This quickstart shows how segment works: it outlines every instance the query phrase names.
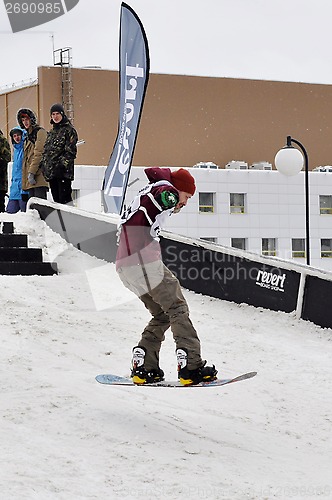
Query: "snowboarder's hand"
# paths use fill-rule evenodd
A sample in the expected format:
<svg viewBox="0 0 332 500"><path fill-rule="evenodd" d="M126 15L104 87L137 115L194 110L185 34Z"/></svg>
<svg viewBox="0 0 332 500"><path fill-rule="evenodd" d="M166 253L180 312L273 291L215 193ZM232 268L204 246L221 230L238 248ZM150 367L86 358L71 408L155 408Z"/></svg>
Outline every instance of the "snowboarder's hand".
<svg viewBox="0 0 332 500"><path fill-rule="evenodd" d="M28 173L28 181L30 185L34 185L36 184L35 175L32 173Z"/></svg>

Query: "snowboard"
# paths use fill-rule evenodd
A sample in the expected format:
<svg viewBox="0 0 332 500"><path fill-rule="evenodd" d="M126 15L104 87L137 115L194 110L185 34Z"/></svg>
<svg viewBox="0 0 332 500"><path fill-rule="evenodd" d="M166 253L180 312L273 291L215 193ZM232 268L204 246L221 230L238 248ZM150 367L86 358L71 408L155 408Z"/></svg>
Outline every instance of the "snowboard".
<svg viewBox="0 0 332 500"><path fill-rule="evenodd" d="M180 388L214 387L222 386L228 384L248 379L254 377L258 372L250 372L232 378L224 379L217 379L212 381L206 382L200 382L199 384L191 385L182 385L178 380L174 381L170 381L166 380L158 382L147 384L134 384L131 378L110 374L100 374L95 377L96 381L102 384L118 386L143 387L157 387Z"/></svg>

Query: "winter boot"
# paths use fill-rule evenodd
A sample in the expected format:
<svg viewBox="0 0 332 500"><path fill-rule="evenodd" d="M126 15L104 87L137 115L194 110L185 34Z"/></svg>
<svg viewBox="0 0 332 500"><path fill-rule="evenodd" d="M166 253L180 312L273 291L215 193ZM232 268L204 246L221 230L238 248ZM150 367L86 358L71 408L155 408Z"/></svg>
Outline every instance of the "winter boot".
<svg viewBox="0 0 332 500"><path fill-rule="evenodd" d="M135 384L144 384L158 382L164 380L164 373L159 367L154 369L146 370L144 366L144 361L146 353L146 349L143 347L137 346L133 348L132 367L131 375L132 379Z"/></svg>
<svg viewBox="0 0 332 500"><path fill-rule="evenodd" d="M216 376L218 372L215 368L215 366L205 366L206 362L200 367L191 371L187 368L187 364L188 354L186 349L178 348L176 351L178 366L178 377L182 385L195 385L201 382L206 382L214 380L217 378Z"/></svg>

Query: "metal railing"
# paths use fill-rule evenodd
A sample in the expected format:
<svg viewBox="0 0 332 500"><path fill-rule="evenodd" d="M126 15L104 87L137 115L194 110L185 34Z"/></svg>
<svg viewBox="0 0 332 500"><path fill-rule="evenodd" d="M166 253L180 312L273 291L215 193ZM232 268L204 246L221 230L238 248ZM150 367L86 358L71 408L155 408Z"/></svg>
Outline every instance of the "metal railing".
<svg viewBox="0 0 332 500"><path fill-rule="evenodd" d="M31 78L28 80L21 80L23 81L13 83L10 85L1 86L0 89L0 94L4 94L9 92L23 88L32 86L38 84L38 79L35 79Z"/></svg>

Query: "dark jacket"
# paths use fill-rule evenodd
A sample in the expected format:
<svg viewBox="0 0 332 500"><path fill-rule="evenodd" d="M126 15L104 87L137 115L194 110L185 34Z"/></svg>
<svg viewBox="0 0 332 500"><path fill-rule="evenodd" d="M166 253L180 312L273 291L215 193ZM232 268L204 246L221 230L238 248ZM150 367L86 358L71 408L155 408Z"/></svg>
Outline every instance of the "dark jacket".
<svg viewBox="0 0 332 500"><path fill-rule="evenodd" d="M64 179L74 180L74 163L77 153L77 144L78 136L76 130L65 115L64 116L60 123L56 124L51 120L53 127L47 134L42 160L42 166L44 175L46 180L59 179Z"/></svg>
<svg viewBox="0 0 332 500"><path fill-rule="evenodd" d="M0 129L0 191L7 191L8 187L8 163L11 159L11 152L9 143L3 134Z"/></svg>

